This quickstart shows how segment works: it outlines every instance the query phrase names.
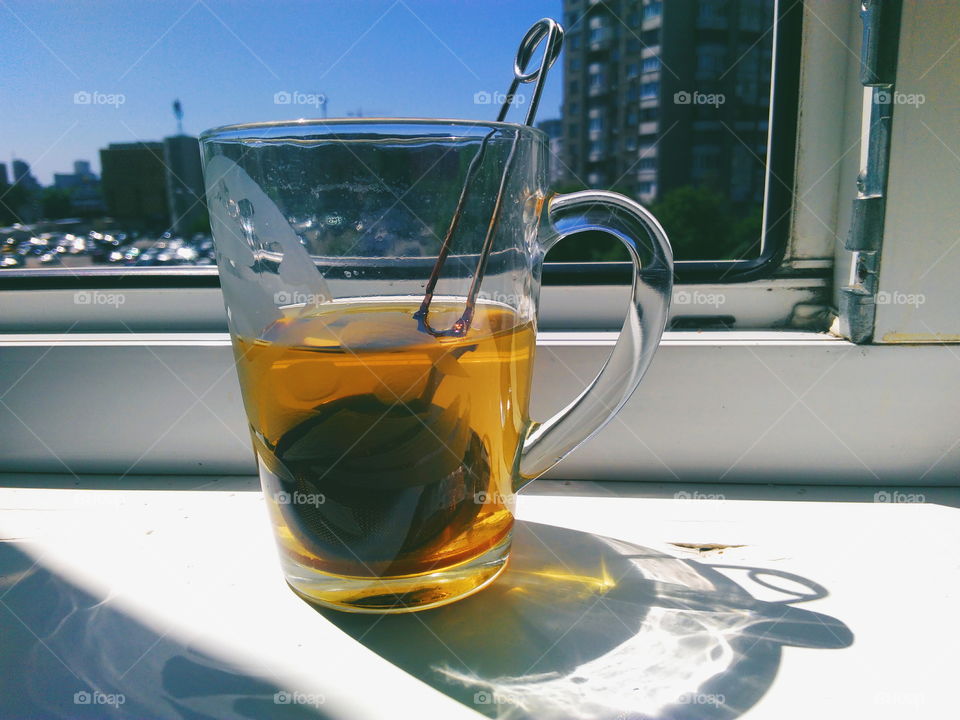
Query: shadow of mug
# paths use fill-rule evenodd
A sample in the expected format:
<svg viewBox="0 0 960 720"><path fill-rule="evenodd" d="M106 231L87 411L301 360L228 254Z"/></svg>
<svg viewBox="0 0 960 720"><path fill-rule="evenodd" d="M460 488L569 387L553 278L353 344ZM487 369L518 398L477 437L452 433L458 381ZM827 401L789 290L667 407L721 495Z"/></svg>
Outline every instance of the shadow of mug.
<svg viewBox="0 0 960 720"><path fill-rule="evenodd" d="M106 597L86 591L10 543L0 541L0 718L58 719L63 720L223 718L249 718L255 720L321 720L332 717L313 696L296 695L274 679L237 668L229 659L212 654L195 644L160 631Z"/></svg>
<svg viewBox="0 0 960 720"><path fill-rule="evenodd" d="M783 645L825 649L847 647L854 641L851 631L839 620L794 606L798 603L826 597L826 590L810 580L778 570L707 565L608 538L557 527L520 521L516 525L510 566L490 588L457 603L426 612L391 616L358 615L318 609L333 624L405 671L479 712L498 718L726 718L737 717L759 700L773 682ZM778 601L759 600L714 567L745 571L754 582L789 597Z"/></svg>

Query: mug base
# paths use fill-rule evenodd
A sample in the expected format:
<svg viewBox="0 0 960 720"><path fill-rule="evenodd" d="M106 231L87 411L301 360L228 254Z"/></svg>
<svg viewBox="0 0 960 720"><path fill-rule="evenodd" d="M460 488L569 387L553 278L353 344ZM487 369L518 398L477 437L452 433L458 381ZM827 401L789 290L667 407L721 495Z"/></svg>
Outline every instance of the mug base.
<svg viewBox="0 0 960 720"><path fill-rule="evenodd" d="M427 573L407 576L376 578L346 577L324 573L281 556L281 561L288 585L301 598L316 606L354 613L377 614L396 614L414 612L440 607L457 601L478 592L493 582L507 566L512 538L509 533L500 543L471 560Z"/></svg>

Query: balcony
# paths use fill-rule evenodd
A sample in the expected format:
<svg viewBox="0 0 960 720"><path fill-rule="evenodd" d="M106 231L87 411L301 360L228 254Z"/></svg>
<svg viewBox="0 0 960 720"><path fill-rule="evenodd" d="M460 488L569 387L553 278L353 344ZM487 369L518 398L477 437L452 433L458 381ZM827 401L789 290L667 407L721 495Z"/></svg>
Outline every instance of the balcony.
<svg viewBox="0 0 960 720"><path fill-rule="evenodd" d="M602 52L608 50L611 44L610 36L605 34L605 35L595 40L591 39L588 43L588 50L591 52Z"/></svg>
<svg viewBox="0 0 960 720"><path fill-rule="evenodd" d="M595 97L603 95L610 91L607 83L600 81L601 82L591 83L588 88L588 97Z"/></svg>
<svg viewBox="0 0 960 720"><path fill-rule="evenodd" d="M637 194L640 201L644 203L651 203L655 201L657 196L657 182L645 181L639 184Z"/></svg>
<svg viewBox="0 0 960 720"><path fill-rule="evenodd" d="M662 14L656 14L649 17L645 17L642 22L642 30L645 31L657 29L661 27L662 23Z"/></svg>
<svg viewBox="0 0 960 720"><path fill-rule="evenodd" d="M659 129L659 121L647 121L639 124L638 131L638 135L654 135L658 133Z"/></svg>
<svg viewBox="0 0 960 720"><path fill-rule="evenodd" d="M596 17L591 21L591 25L587 37L587 41L588 49L593 52L605 50L610 46L612 35L609 28L599 22Z"/></svg>

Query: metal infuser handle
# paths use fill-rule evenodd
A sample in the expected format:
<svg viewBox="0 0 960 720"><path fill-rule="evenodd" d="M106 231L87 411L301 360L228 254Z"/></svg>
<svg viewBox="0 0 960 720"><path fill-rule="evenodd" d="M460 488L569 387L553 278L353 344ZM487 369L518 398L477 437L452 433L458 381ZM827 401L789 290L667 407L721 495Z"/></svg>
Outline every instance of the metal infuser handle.
<svg viewBox="0 0 960 720"><path fill-rule="evenodd" d="M532 25L521 41L514 64L514 78L497 118L498 123L504 121L515 93L520 83L536 82L525 121L526 125L531 126L534 120L542 92L543 82L547 72L559 56L562 46L564 30L557 22L549 18L545 18ZM527 72L526 67L544 36L548 38L541 64L534 70Z"/></svg>
<svg viewBox="0 0 960 720"><path fill-rule="evenodd" d="M452 218L425 289L425 295L420 308L413 316L418 320L420 330L434 336L461 337L467 333L473 318L476 301L497 228L508 178L519 140L519 132L515 135L506 162L476 269L468 291L465 309L460 318L447 330L436 330L430 326L428 319L430 305L443 266L449 254L452 238L459 224L472 182L478 172L488 145L496 130L491 130L483 139L479 149L468 167L465 181ZM520 83L535 83L525 122L529 127L533 123L547 73L561 52L564 31L557 22L545 17L531 27L520 42L514 65L514 76L497 118L497 122L503 122ZM538 46L545 37L546 41L540 65L529 73L526 68Z"/></svg>

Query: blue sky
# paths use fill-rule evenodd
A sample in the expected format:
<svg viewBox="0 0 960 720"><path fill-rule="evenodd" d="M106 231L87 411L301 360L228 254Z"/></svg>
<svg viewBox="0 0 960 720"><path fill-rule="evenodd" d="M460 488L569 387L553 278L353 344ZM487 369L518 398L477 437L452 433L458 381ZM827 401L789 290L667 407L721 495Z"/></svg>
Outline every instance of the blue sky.
<svg viewBox="0 0 960 720"><path fill-rule="evenodd" d="M279 92L327 95L330 118L360 111L365 115L419 116L494 119L496 107L473 103L476 92L506 92L517 45L529 25L544 16L560 19L562 0L316 0L307 3L282 0L167 0L152 2L133 0L0 0L0 24L5 62L0 95L0 162L10 163L11 155L27 160L41 183L50 184L54 172L71 172L73 159L88 159L99 172L99 149L110 142L157 140L176 131L170 104L178 97L185 108L184 128L190 135L220 124L319 116L315 105L277 105L273 97ZM562 74L559 62L550 75L539 109L538 120L559 116ZM88 94L89 104L74 102L77 92ZM521 121L519 110L510 119Z"/></svg>

